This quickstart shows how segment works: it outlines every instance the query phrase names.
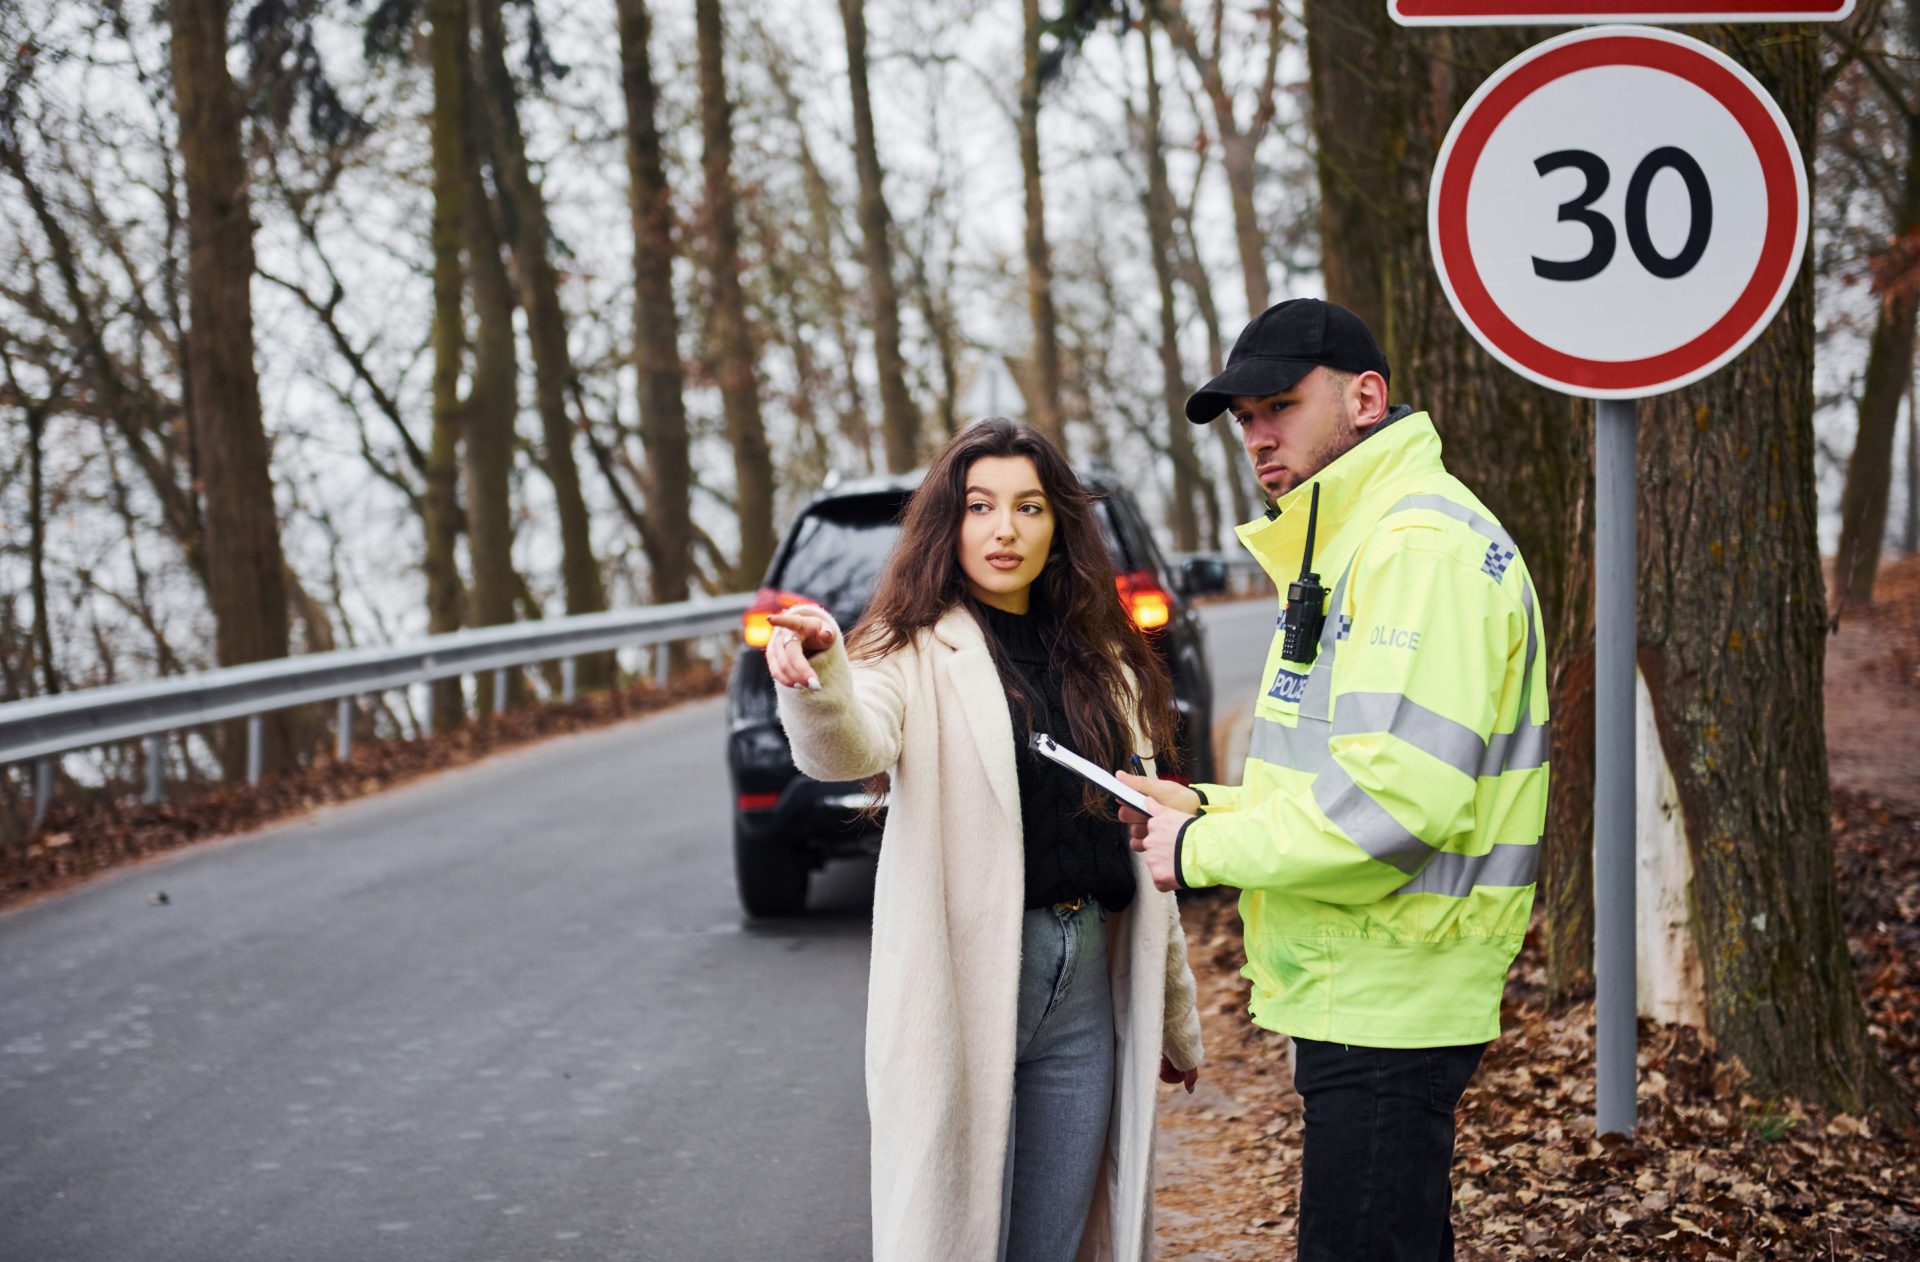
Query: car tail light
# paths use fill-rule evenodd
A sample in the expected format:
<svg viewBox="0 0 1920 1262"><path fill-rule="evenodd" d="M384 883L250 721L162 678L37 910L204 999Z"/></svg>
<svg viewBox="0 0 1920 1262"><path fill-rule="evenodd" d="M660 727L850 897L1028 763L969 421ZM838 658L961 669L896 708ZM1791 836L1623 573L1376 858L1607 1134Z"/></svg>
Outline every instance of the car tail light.
<svg viewBox="0 0 1920 1262"><path fill-rule="evenodd" d="M769 619L772 614L800 605L818 605L817 601L798 594L762 587L757 591L754 601L743 614L743 640L749 648L763 649L770 640L773 628Z"/></svg>
<svg viewBox="0 0 1920 1262"><path fill-rule="evenodd" d="M1121 600L1133 622L1142 630L1154 630L1165 626L1171 619L1172 596L1156 582L1150 571L1141 570L1117 576L1116 583Z"/></svg>

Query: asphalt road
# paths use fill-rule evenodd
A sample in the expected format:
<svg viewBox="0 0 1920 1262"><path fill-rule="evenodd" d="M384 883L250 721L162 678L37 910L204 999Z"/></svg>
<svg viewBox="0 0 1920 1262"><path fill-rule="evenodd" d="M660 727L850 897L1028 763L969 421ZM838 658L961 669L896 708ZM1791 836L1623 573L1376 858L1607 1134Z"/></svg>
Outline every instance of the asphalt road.
<svg viewBox="0 0 1920 1262"><path fill-rule="evenodd" d="M225 1262L229 1260L846 1259L866 1256L866 1125L860 1073L871 862L840 864L817 877L807 919L768 927L743 925L732 886L718 700L607 730L561 739L241 839L198 847L0 918L0 1262ZM1263 601L1208 610L1219 715L1237 710L1251 691L1274 607Z"/></svg>

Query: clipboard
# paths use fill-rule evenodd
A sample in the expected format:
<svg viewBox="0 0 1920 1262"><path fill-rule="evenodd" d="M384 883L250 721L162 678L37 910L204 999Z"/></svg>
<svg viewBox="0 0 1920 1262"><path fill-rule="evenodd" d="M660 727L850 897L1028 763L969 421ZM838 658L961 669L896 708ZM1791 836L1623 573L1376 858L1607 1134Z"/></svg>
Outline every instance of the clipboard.
<svg viewBox="0 0 1920 1262"><path fill-rule="evenodd" d="M1144 794L1124 784L1111 773L1060 744L1046 733L1035 731L1030 735L1029 744L1034 751L1090 782L1120 802L1146 814L1151 814L1149 807L1151 800Z"/></svg>

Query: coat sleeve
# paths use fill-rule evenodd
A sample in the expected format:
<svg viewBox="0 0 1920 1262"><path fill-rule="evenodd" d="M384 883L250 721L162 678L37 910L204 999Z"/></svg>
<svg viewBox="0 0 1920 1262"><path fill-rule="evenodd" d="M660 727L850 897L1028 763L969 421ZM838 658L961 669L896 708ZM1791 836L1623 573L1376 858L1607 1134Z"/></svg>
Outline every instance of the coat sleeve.
<svg viewBox="0 0 1920 1262"><path fill-rule="evenodd" d="M903 651L875 661L852 662L846 651L844 633L837 633L833 645L809 659L820 681L819 691L776 687L780 718L789 738L797 768L808 775L823 781L862 780L894 767L900 755L908 680Z"/></svg>
<svg viewBox="0 0 1920 1262"><path fill-rule="evenodd" d="M1199 1067L1204 1058L1201 1030L1196 1003L1196 984L1188 962L1185 939L1176 897L1170 893L1154 895L1163 901L1168 922L1168 944L1165 962L1165 991L1163 1025L1163 1053L1176 1069L1183 1071Z"/></svg>

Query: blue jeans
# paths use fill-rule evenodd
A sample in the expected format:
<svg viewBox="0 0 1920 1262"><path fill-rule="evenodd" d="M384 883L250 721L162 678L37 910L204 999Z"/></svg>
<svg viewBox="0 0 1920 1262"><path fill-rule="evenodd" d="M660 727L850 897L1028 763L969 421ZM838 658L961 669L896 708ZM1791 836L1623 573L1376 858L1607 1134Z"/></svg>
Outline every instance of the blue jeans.
<svg viewBox="0 0 1920 1262"><path fill-rule="evenodd" d="M1304 1159L1299 1219L1300 1262L1445 1262L1453 1257L1450 1169L1454 1148L1456 1107L1481 1058L1485 1045L1407 1049L1379 1049L1294 1038L1295 1085L1305 1107Z"/></svg>
<svg viewBox="0 0 1920 1262"><path fill-rule="evenodd" d="M1070 1262L1076 1254L1100 1174L1112 1100L1115 1047L1104 911L1092 900L1075 912L1057 906L1027 911L1024 916L1016 1042L1015 1079L1003 1189L1000 1259L1004 1262Z"/></svg>

